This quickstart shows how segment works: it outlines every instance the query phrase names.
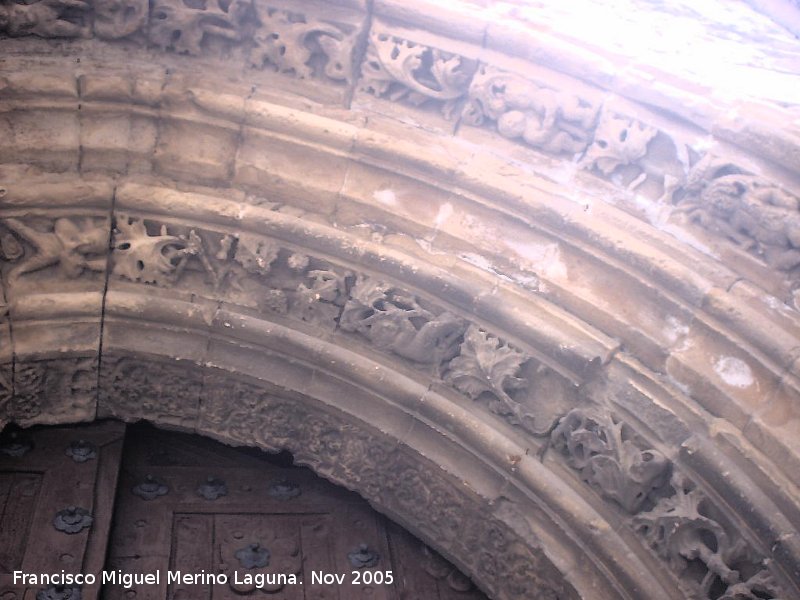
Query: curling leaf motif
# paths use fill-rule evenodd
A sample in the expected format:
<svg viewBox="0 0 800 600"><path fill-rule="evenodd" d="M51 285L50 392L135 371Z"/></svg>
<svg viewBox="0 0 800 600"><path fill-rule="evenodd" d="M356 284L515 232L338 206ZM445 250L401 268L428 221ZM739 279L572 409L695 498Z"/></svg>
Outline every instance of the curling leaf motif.
<svg viewBox="0 0 800 600"><path fill-rule="evenodd" d="M526 411L524 406L512 397L511 393L526 388L528 384L527 380L519 376L520 368L529 360L529 356L513 348L498 338L470 324L465 334L459 355L451 360L444 380L475 401L485 394L489 394L489 407L493 412L506 418L510 423L519 425L534 435L542 434L535 428L533 415Z"/></svg>

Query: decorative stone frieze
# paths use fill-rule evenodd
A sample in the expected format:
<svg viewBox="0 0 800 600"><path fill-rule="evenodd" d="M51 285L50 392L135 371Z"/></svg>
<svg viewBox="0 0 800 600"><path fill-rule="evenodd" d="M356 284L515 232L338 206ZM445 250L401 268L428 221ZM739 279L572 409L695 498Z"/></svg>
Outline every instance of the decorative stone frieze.
<svg viewBox="0 0 800 600"><path fill-rule="evenodd" d="M642 448L642 443L634 441L631 429L609 415L576 408L560 419L550 436L553 447L563 453L572 467L579 470L583 479L599 490L604 497L614 500L629 512L635 514L669 479L671 463L660 451L650 448Z"/></svg>
<svg viewBox="0 0 800 600"><path fill-rule="evenodd" d="M97 361L95 357L15 362L13 376L13 388L5 377L0 377L0 422L14 422L24 425L35 423L45 423L49 424L79 422L92 418L95 412L95 399L97 391Z"/></svg>
<svg viewBox="0 0 800 600"><path fill-rule="evenodd" d="M0 217L0 272L13 323L0 336L0 419L28 423L92 418L97 394L102 415L200 430L232 443L291 449L299 460L429 531L429 538L500 598L573 598L522 524L554 516L544 553L565 540L580 540L557 566L591 598L677 598L679 579L688 598L734 600L794 597L798 572L793 537L764 541L765 560L749 543L768 528L755 515L761 493L789 516L796 514L795 474L780 459L796 437L796 343L782 341L765 358L758 345L776 329L742 324L756 311L767 324L793 333L797 316L769 296L748 314L734 291L745 268L717 252L729 241L765 264L763 289L783 299L770 282L795 279L800 262L793 174L772 167L797 163L791 119L758 127L761 133L781 127L780 145L766 134L751 148L730 134L724 146L703 91L686 89L675 107L650 101L674 83L649 74L652 90L626 77L643 65L611 63L605 80L591 72L602 58L549 32L526 29L531 72L522 77L497 69L483 49L455 40L457 25L443 31L386 26L414 9L389 2L324 4L252 0L196 2L101 0L89 3L43 0L0 8L0 64L26 68L0 76L4 105L0 133L8 139L0 178L51 176L59 185L67 172L103 173L122 185L151 171L180 199L198 184L214 185L241 204L196 203L198 217L164 198L115 196L115 225L106 218L110 207L89 213L89 200L37 199L30 214L16 195ZM478 506L470 494L482 479L447 482L445 461L428 465L399 442L298 399L303 390L274 393L197 376L196 364L212 365L222 338L254 378L285 338L340 346L344 358L370 357L383 375L401 373L414 382L407 432L410 440L430 421L439 434L420 440L413 451L428 457L429 443L446 443L509 478ZM687 430L714 440L725 468L742 469L741 497L717 504L708 479L667 487L666 478L682 469L659 453ZM41 330L77 331L92 306L84 283L94 284L97 325L107 318L104 341L99 391L87 382L98 377L96 363L53 363L54 376L40 371L30 354ZM109 353L128 327L140 326L142 347L161 339L192 340L192 362L130 360ZM132 114L147 120L150 134L136 171L89 159L136 136L116 127ZM616 377L638 395L635 418L620 422L600 399L591 411L593 383ZM313 363L304 347L285 361L312 387L357 367L359 360ZM713 347L712 364L730 365L734 347L748 370L698 370L689 378L668 367L692 346L697 355ZM437 138L410 105L461 116L464 127ZM308 211L284 229L258 210L275 201ZM502 520L491 511L515 490L526 496L525 514ZM49 356L92 345L59 331L44 343ZM711 168L702 160L686 180L684 171L713 146L738 157ZM542 464L526 451L545 434L560 453ZM498 45L502 27L485 31L483 46L512 53L513 39ZM662 230L660 198L676 205L670 225L700 224ZM760 399L728 416L744 384ZM323 89L319 97L358 100L347 110L302 92ZM102 56L129 52L132 64L118 71ZM181 87L182 78L199 65L205 84ZM671 566L659 574L654 556L637 561L648 545ZM597 84L597 97L572 90L579 79ZM147 60L158 75L127 76ZM380 232L382 249L369 248L367 229ZM715 98L738 128L740 118L723 98ZM376 403L406 401L376 388ZM358 372L347 385L365 386L371 375ZM441 417L448 410L468 415L459 423ZM637 222L623 202L642 204ZM573 492L561 506L547 494ZM581 474L564 479L563 460ZM543 255L540 233L558 256ZM114 228L112 263L103 263ZM320 222L342 237L320 235ZM513 268L494 263L505 252ZM217 84L245 92L218 93ZM57 392L62 409L47 404Z"/></svg>
<svg viewBox="0 0 800 600"><path fill-rule="evenodd" d="M98 415L107 418L116 418L127 421L151 419L174 426L187 428L194 426L198 416L201 381L192 365L175 364L104 355L100 371L100 384L98 396Z"/></svg>
<svg viewBox="0 0 800 600"><path fill-rule="evenodd" d="M336 6L323 14L308 13L310 7L301 3L244 0L197 2L184 2L180 0L156 0L148 5L147 0L100 0L93 2L58 0L39 0L30 4L12 4L0 6L0 32L16 37L29 35L50 38L89 37L93 35L105 40L130 39L168 51L195 57L220 54L220 44L227 45L227 50L241 49L251 67L261 69L268 67L302 78L316 77L334 82L352 83L354 79L355 48L365 24L366 15L354 10Z"/></svg>
<svg viewBox="0 0 800 600"><path fill-rule="evenodd" d="M742 536L738 528L725 522L704 492L693 482L677 471L671 478L672 494L659 500L652 510L634 516L633 525L657 554L668 562L671 569L681 577L687 597L693 600L715 600L721 598L728 600L756 599L781 600L788 597L774 580L766 566L764 558L758 555Z"/></svg>
<svg viewBox="0 0 800 600"><path fill-rule="evenodd" d="M514 140L519 140L539 150L553 154L575 155L583 153L591 142L598 113L598 107L572 93L557 90L489 65L481 65L472 81L469 90L469 101L463 112L463 121L474 126L493 124L501 136Z"/></svg>
<svg viewBox="0 0 800 600"><path fill-rule="evenodd" d="M208 298L223 299L235 304L256 308L267 314L286 317L329 329L334 328L346 301L353 274L348 270L289 248L273 239L243 232L233 235L202 229L161 223L121 214L116 220L112 275L128 281L165 287L201 287Z"/></svg>

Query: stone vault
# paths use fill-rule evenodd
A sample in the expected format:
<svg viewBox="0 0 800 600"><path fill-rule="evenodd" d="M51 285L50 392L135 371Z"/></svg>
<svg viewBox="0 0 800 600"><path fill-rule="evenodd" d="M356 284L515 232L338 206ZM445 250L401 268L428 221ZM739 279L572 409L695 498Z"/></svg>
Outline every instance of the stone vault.
<svg viewBox="0 0 800 600"><path fill-rule="evenodd" d="M228 443L288 450L323 476L358 492L454 562L495 599L800 599L800 300L800 148L797 9L792 3L728 2L723 25L698 12L616 2L616 18L638 28L645 18L701 28L697 50L748 48L727 66L739 87L711 80L699 62L679 68L581 33L555 3L245 0L43 0L0 5L0 423L74 423L112 417L202 433Z"/></svg>

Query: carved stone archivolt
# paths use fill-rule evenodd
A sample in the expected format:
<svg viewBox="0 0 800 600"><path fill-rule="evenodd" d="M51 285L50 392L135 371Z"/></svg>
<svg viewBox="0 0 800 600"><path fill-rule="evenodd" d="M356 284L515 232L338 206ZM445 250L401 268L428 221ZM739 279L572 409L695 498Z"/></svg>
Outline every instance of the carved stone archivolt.
<svg viewBox="0 0 800 600"><path fill-rule="evenodd" d="M311 409L304 403L283 397L249 384L237 382L223 375L206 377L200 422L197 429L219 439L238 444L255 444L265 449L290 449L298 463L308 465L324 477L361 491L367 498L404 519L427 523L424 538L435 538L440 549L455 557L470 555L468 568L502 597L572 598L574 593L555 577L549 581L544 574L549 572L539 551L519 539L501 522L496 519L476 516L482 509L472 503L467 493L412 457L403 446L375 434L330 412ZM476 554L475 548L485 549Z"/></svg>
<svg viewBox="0 0 800 600"><path fill-rule="evenodd" d="M318 472L366 495L387 512L428 531L428 539L499 598L698 598L703 600L786 599L800 591L796 523L798 450L797 317L789 303L800 263L795 183L798 158L790 104L766 107L763 123L722 97L700 93L636 62L603 66L602 53L547 41L556 31L486 21L463 6L425 13L384 2L307 3L249 0L197 2L102 0L92 3L43 0L0 6L0 66L18 70L0 75L2 158L0 202L0 422L71 422L106 416L200 431L232 443L288 449ZM363 421L336 413L339 397L313 404L300 399L335 380L364 403ZM704 472L671 452L692 434L706 439L720 453L719 466ZM59 195L81 178L107 182L107 204ZM494 489L489 475L448 480L445 473L476 465L503 479ZM102 159L130 140L140 158L118 165ZM735 497L712 489L733 473L742 480ZM376 406L398 409L396 422L381 422ZM238 379L208 375L224 363ZM433 444L463 452L455 461ZM126 70L110 64L124 52Z"/></svg>

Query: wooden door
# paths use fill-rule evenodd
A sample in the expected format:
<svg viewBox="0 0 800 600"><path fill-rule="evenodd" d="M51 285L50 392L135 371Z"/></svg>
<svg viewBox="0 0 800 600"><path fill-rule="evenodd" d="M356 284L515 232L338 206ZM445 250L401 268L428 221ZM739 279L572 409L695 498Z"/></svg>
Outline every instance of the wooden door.
<svg viewBox="0 0 800 600"><path fill-rule="evenodd" d="M476 600L484 598L464 576L402 529L372 510L363 499L314 475L310 470L281 465L262 453L234 449L209 440L151 429L132 428L127 439L107 567L108 572L159 574L158 583L104 586L104 600L231 600L249 595L294 600ZM169 573L215 576L188 583L168 579ZM332 581L338 575L343 583Z"/></svg>
<svg viewBox="0 0 800 600"><path fill-rule="evenodd" d="M289 600L478 600L484 598L463 575L401 528L372 510L363 499L281 459L256 451L235 449L205 439L141 426L126 428L120 423L108 422L89 426L40 428L0 436L0 600L220 600L262 595ZM15 570L31 575L93 574L96 585L66 585L14 580ZM151 576L146 583L119 584L123 577L133 579L136 574ZM190 575L195 581L170 580L170 573Z"/></svg>
<svg viewBox="0 0 800 600"><path fill-rule="evenodd" d="M14 579L14 571L30 574L94 574L98 579L104 564L125 425L110 422L81 427L57 428L43 428L11 434L7 431L0 435L0 597L4 600L64 599L78 596L73 586L51 586ZM82 591L83 600L91 600L97 597L98 586L87 586Z"/></svg>

